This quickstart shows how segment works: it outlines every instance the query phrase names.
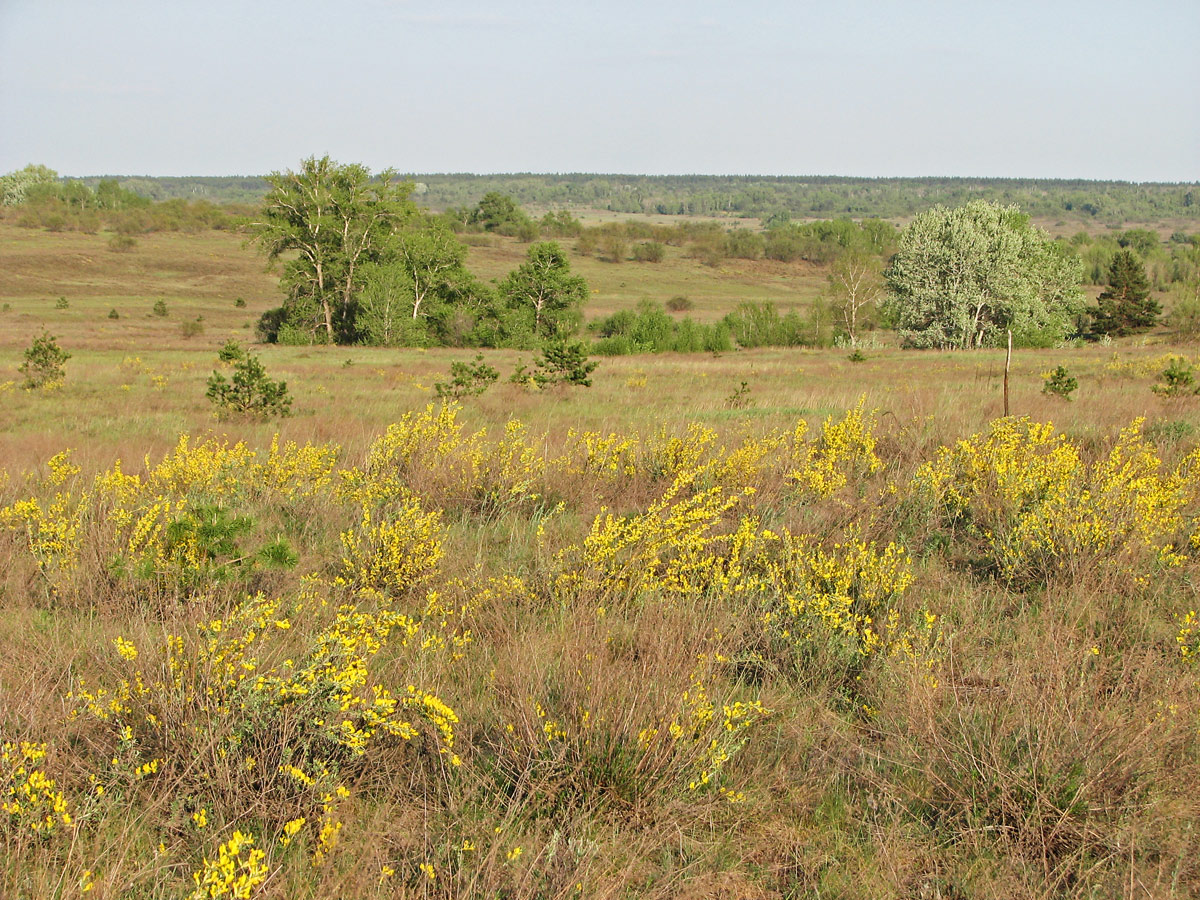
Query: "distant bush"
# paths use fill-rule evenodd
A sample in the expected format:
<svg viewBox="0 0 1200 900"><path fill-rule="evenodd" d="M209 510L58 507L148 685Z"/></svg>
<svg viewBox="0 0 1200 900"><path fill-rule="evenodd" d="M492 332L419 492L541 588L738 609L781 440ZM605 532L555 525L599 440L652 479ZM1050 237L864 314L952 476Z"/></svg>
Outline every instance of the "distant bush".
<svg viewBox="0 0 1200 900"><path fill-rule="evenodd" d="M590 373L597 368L598 362L589 360L586 348L581 341L569 342L560 340L547 342L543 349L541 357L535 359L535 370L530 377L540 387L560 384L587 387L591 386Z"/></svg>
<svg viewBox="0 0 1200 900"><path fill-rule="evenodd" d="M760 303L743 302L724 318L724 322L739 345L745 348L768 346L798 346L806 343L806 327L795 310L781 316L773 303L765 301Z"/></svg>
<svg viewBox="0 0 1200 900"><path fill-rule="evenodd" d="M133 250L137 245L137 240L130 235L124 234L115 234L108 242L108 250L115 252L127 252Z"/></svg>
<svg viewBox="0 0 1200 900"><path fill-rule="evenodd" d="M687 297L682 295L677 295L670 298L666 304L666 308L672 312L681 312L691 310L694 306L694 302Z"/></svg>
<svg viewBox="0 0 1200 900"><path fill-rule="evenodd" d="M237 308L245 308L247 305L245 299L239 296L235 300L233 305Z"/></svg>
<svg viewBox="0 0 1200 900"><path fill-rule="evenodd" d="M247 352L237 340L230 339L221 348L218 352L218 358L221 362L232 364L237 362L245 358Z"/></svg>
<svg viewBox="0 0 1200 900"><path fill-rule="evenodd" d="M635 244L632 251L632 256L635 261L657 263L662 261L665 256L665 245L657 241L649 241Z"/></svg>
<svg viewBox="0 0 1200 900"><path fill-rule="evenodd" d="M745 229L736 229L726 234L726 245L725 252L729 257L751 259L759 259L764 255L765 243L763 236L756 232Z"/></svg>
<svg viewBox="0 0 1200 900"><path fill-rule="evenodd" d="M609 356L639 353L675 352L717 352L732 349L728 328L722 325L705 325L689 319L677 320L668 315L661 306L650 301L642 301L635 310L624 310L593 323L588 327L600 337L593 346L596 353Z"/></svg>
<svg viewBox="0 0 1200 900"><path fill-rule="evenodd" d="M1181 357L1173 357L1160 375L1160 381L1152 386L1153 392L1164 397L1175 397L1187 394L1195 394L1199 390L1195 384L1194 369Z"/></svg>
<svg viewBox="0 0 1200 900"><path fill-rule="evenodd" d="M158 299L152 307L152 311L155 316L162 317L166 317L168 314L168 309L164 299Z"/></svg>
<svg viewBox="0 0 1200 900"><path fill-rule="evenodd" d="M64 296L60 296L57 300L55 305L56 309L62 310L69 308L69 302Z"/></svg>
<svg viewBox="0 0 1200 900"><path fill-rule="evenodd" d="M188 320L181 323L180 329L181 335L185 338L191 338L199 335L204 332L204 327L201 321L197 320Z"/></svg>
<svg viewBox="0 0 1200 900"><path fill-rule="evenodd" d="M110 319L115 320L120 318L118 311L114 308L110 310L107 317Z"/></svg>

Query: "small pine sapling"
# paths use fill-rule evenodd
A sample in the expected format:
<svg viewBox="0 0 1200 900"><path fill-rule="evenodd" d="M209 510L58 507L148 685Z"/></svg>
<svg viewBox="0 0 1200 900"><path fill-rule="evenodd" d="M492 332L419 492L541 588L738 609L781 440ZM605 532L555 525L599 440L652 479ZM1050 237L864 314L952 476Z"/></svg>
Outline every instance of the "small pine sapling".
<svg viewBox="0 0 1200 900"><path fill-rule="evenodd" d="M65 376L64 364L72 355L59 347L54 336L44 331L24 352L25 362L17 369L25 377L24 388L35 389L50 386L62 381Z"/></svg>
<svg viewBox="0 0 1200 900"><path fill-rule="evenodd" d="M437 382L434 386L438 397L444 400L449 399L456 400L484 393L499 377L499 372L494 368L484 363L482 354L475 356L474 363L454 362L451 366L451 380L447 382Z"/></svg>
<svg viewBox="0 0 1200 900"><path fill-rule="evenodd" d="M285 382L270 380L258 358L248 353L235 363L232 378L228 379L219 372L214 372L208 380L206 395L219 409L222 415L238 414L265 418L273 416L289 416L292 399L288 394Z"/></svg>
<svg viewBox="0 0 1200 900"><path fill-rule="evenodd" d="M1064 366L1060 365L1045 377L1042 393L1057 396L1069 402L1071 393L1077 389L1078 385L1077 379L1070 375Z"/></svg>

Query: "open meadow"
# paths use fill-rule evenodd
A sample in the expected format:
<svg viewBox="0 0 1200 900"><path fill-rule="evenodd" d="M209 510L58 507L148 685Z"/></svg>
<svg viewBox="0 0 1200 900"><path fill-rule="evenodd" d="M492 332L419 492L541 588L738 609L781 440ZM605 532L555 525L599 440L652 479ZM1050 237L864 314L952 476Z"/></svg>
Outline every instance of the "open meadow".
<svg viewBox="0 0 1200 900"><path fill-rule="evenodd" d="M501 379L484 394L443 406L434 387L476 350L274 345L252 348L294 399L290 418L218 419L204 391L226 341L252 342L258 316L280 302L276 278L233 231L154 233L115 253L106 235L0 226L0 898L595 898L1182 898L1200 896L1200 450L1200 399L1151 391L1173 355L1200 363L1197 347L1171 344L1165 334L1013 355L1009 418L1003 418L1004 351L944 352L782 348L600 358L590 387L537 387L507 379L531 352L485 350ZM714 322L748 299L806 311L825 287L825 271L807 262L733 259L708 267L671 246L661 264L570 259L592 289L586 319L686 295L698 321ZM25 348L45 330L71 355L62 385L27 391L17 370ZM500 278L524 258L526 245L490 234L473 241L466 264L482 279ZM1042 392L1047 373L1061 364L1079 381L1071 401Z"/></svg>

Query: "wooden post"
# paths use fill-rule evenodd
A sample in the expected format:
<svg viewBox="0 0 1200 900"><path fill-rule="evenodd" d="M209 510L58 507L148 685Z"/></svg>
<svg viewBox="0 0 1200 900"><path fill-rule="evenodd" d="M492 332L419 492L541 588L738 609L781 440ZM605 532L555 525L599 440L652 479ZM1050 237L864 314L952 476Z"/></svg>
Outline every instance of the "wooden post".
<svg viewBox="0 0 1200 900"><path fill-rule="evenodd" d="M1009 374L1011 362L1012 350L1012 332L1008 329L1007 336L1007 350L1004 374L1003 385L1004 417L1008 417L1010 413L1009 396Z"/></svg>

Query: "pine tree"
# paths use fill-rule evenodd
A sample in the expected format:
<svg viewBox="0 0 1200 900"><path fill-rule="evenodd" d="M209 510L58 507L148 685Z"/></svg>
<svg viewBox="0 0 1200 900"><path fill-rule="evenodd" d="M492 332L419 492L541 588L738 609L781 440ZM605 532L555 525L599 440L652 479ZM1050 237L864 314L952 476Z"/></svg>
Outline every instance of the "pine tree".
<svg viewBox="0 0 1200 900"><path fill-rule="evenodd" d="M1097 334L1120 336L1146 331L1156 325L1161 311L1161 305L1151 297L1151 290L1144 266L1136 254L1129 250L1120 250L1113 256L1108 275L1108 287L1099 295L1097 307L1092 311L1093 329Z"/></svg>

